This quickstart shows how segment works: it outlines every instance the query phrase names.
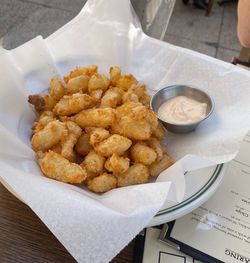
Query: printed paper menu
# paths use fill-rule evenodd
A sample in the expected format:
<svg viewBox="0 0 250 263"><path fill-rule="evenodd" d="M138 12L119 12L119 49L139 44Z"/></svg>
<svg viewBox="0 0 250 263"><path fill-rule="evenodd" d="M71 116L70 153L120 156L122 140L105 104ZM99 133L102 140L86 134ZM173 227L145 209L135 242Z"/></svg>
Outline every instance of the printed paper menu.
<svg viewBox="0 0 250 263"><path fill-rule="evenodd" d="M250 131L243 140L239 154L231 162L225 176L224 180L216 193L203 205L191 213L176 221L171 233L171 237L211 256L227 263L240 263L238 262L250 263Z"/></svg>

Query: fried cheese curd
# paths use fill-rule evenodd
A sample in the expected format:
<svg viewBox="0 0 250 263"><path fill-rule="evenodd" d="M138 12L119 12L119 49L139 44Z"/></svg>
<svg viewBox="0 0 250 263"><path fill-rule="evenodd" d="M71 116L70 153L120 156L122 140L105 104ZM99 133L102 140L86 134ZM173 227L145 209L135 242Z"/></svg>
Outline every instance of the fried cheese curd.
<svg viewBox="0 0 250 263"><path fill-rule="evenodd" d="M85 67L77 67L66 75L63 80L57 77L51 79L47 94L34 94L29 96L28 102L34 106L38 116L37 120L33 123L31 143L33 149L37 154L39 165L44 175L52 179L73 184L86 184L89 190L98 193L102 193L118 187L147 183L151 175L154 179L164 170L173 164L173 160L167 155L160 143L166 132L149 106L150 98L146 91L145 85L140 84L132 74L122 74L120 67L111 67L109 71L109 77L99 73L96 64Z"/></svg>

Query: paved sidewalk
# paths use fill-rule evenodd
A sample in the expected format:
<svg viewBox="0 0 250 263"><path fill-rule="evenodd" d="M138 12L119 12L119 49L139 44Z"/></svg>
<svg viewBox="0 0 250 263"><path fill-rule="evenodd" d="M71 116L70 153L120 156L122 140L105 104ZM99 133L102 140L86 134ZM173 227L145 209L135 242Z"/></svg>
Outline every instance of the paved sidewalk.
<svg viewBox="0 0 250 263"><path fill-rule="evenodd" d="M240 50L240 46L237 39L236 32L236 4L228 4L223 7L219 7L216 3L209 17L206 17L203 10L194 9L192 5L184 6L181 0L176 0L176 5L167 30L165 41L184 47L195 50L226 61L230 61L233 56L237 56ZM57 29L72 19L82 8L86 0L0 0L0 45L8 49L14 48L40 34L45 38ZM143 6L136 4L136 11L141 15L143 12Z"/></svg>
<svg viewBox="0 0 250 263"><path fill-rule="evenodd" d="M203 10L196 9L190 4L187 6L183 5L181 0L176 0L176 5L169 24L165 38L166 41L176 45L191 49L220 59L229 62L233 56L238 56L241 48L240 44L237 37L237 4L235 3L225 4L224 6L220 6L215 2L211 14L207 17Z"/></svg>

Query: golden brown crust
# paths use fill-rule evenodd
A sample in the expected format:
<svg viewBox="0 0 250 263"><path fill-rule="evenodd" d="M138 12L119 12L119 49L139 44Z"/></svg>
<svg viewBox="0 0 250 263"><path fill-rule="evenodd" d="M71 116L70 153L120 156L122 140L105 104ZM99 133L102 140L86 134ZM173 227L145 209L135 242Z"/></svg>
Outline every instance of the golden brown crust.
<svg viewBox="0 0 250 263"><path fill-rule="evenodd" d="M36 133L44 128L48 123L53 121L54 120L55 120L53 113L54 112L48 111L44 111L40 116L38 120L39 121L34 122L32 126L32 136L35 132Z"/></svg>
<svg viewBox="0 0 250 263"><path fill-rule="evenodd" d="M95 99L90 96L86 94L77 93L72 95L67 95L63 96L61 100L55 105L53 111L55 115L65 116L69 116L73 114L75 114L81 111L82 110L93 107L95 105L96 101Z"/></svg>
<svg viewBox="0 0 250 263"><path fill-rule="evenodd" d="M169 167L174 163L172 159L169 157L170 156L164 155L162 159L159 161L157 161L153 163L149 166L149 171L151 176L156 177L163 171Z"/></svg>
<svg viewBox="0 0 250 263"><path fill-rule="evenodd" d="M150 126L147 122L141 121L132 120L126 119L121 119L113 124L112 125L112 130L111 128L112 133L120 134L133 140L145 140L149 139L151 135L151 131Z"/></svg>
<svg viewBox="0 0 250 263"><path fill-rule="evenodd" d="M86 92L88 88L89 76L85 75L81 75L70 79L69 80L67 84L66 93L70 95L76 93L84 93Z"/></svg>
<svg viewBox="0 0 250 263"><path fill-rule="evenodd" d="M102 108L106 108L106 107L110 108L114 108L121 103L122 99L122 92L119 88L115 87L111 87L106 91L101 100L101 102L100 107Z"/></svg>
<svg viewBox="0 0 250 263"><path fill-rule="evenodd" d="M41 169L46 176L53 179L64 182L69 183L78 184L76 183L81 183L86 179L87 175L86 171L80 166L76 164L70 162L59 154L52 151L48 151L43 158L39 160L39 162Z"/></svg>
<svg viewBox="0 0 250 263"><path fill-rule="evenodd" d="M114 153L105 163L105 167L108 171L113 173L117 176L124 173L128 170L130 163L130 162L129 158L125 157L121 157Z"/></svg>
<svg viewBox="0 0 250 263"><path fill-rule="evenodd" d="M90 134L89 143L93 146L94 146L106 139L110 136L110 135L109 131L103 128L90 128L88 132L88 128L84 129Z"/></svg>
<svg viewBox="0 0 250 263"><path fill-rule="evenodd" d="M101 90L105 91L109 87L110 81L107 77L101 74L96 73L91 76L91 77L88 84L88 92L90 93L96 90Z"/></svg>
<svg viewBox="0 0 250 263"><path fill-rule="evenodd" d="M160 161L163 157L163 149L160 143L160 141L153 137L151 138L147 141L147 145L149 146L156 152L157 156L157 161Z"/></svg>
<svg viewBox="0 0 250 263"><path fill-rule="evenodd" d="M92 191L99 193L118 187L148 182L149 170L152 176L157 176L164 169L172 164L172 160L164 155L160 142L164 135L164 131L156 116L150 109L149 105L150 97L146 91L145 85L140 84L132 74L122 74L119 67L110 67L110 78L97 72L97 65L91 65L86 67L77 67L64 77L66 88L58 77L52 78L47 94L41 95L37 94L29 96L29 101L39 113L39 117L32 127L32 147L36 152L43 173L50 178L69 183L84 183Z"/></svg>
<svg viewBox="0 0 250 263"><path fill-rule="evenodd" d="M90 151L91 149L92 151L92 147L89 142L89 136L90 138L89 134L87 134L83 132L79 138L75 146L75 149L78 154L82 156L83 156L87 155Z"/></svg>
<svg viewBox="0 0 250 263"><path fill-rule="evenodd" d="M95 65L91 65L87 67L76 67L76 69L72 70L70 73L65 76L64 75L64 80L67 84L69 81L69 80L75 77L83 75L86 75L90 77L95 73L97 72L98 67Z"/></svg>
<svg viewBox="0 0 250 263"><path fill-rule="evenodd" d="M145 165L141 164L138 163L133 165L123 174L117 178L119 187L127 186L136 184L140 184L148 182L149 174L148 168Z"/></svg>
<svg viewBox="0 0 250 263"><path fill-rule="evenodd" d="M105 162L105 158L97 153L93 150L86 155L86 156L84 160L80 165L86 169L87 171L95 174L99 174L103 172L104 162Z"/></svg>
<svg viewBox="0 0 250 263"><path fill-rule="evenodd" d="M73 119L81 128L92 127L97 127L106 128L110 126L114 123L115 119L115 113L114 109L110 108L94 108L96 109L92 109L84 110L75 115Z"/></svg>
<svg viewBox="0 0 250 263"><path fill-rule="evenodd" d="M34 151L46 151L50 149L55 145L57 144L66 137L68 133L65 124L57 120L54 121L50 122L49 122L44 128L33 135L32 140L32 147Z"/></svg>
<svg viewBox="0 0 250 263"><path fill-rule="evenodd" d="M35 94L33 95L29 95L28 98L28 102L33 105L36 111L40 111L44 110L45 106L45 102L44 98L40 95L39 94Z"/></svg>
<svg viewBox="0 0 250 263"><path fill-rule="evenodd" d="M96 90L91 91L93 92L89 92L89 95L95 99L96 101L100 101L102 97L104 91L102 89L98 89Z"/></svg>
<svg viewBox="0 0 250 263"><path fill-rule="evenodd" d="M137 143L131 147L131 156L133 161L136 162L141 163L145 165L149 165L151 164L156 160L157 156L156 152L153 149L146 145L142 143Z"/></svg>
<svg viewBox="0 0 250 263"><path fill-rule="evenodd" d="M61 148L61 155L67 159L73 162L76 158L76 155L74 151L74 147L80 136L82 131L80 127L78 125L71 121L66 121L68 122L65 122L68 133L66 138L63 138L62 142L61 143L62 147Z"/></svg>
<svg viewBox="0 0 250 263"><path fill-rule="evenodd" d="M110 72L110 77L111 85L116 86L117 82L119 79L121 75L121 71L120 67L116 67L118 66L114 67L110 67L109 74Z"/></svg>
<svg viewBox="0 0 250 263"><path fill-rule="evenodd" d="M119 79L116 82L116 86L124 90L125 91L127 91L133 84L137 84L138 82L132 74L128 74L124 75L121 75Z"/></svg>
<svg viewBox="0 0 250 263"><path fill-rule="evenodd" d="M117 180L115 176L111 174L105 173L99 176L92 179L88 184L88 188L92 191L97 193L101 193L106 192L117 187Z"/></svg>
<svg viewBox="0 0 250 263"><path fill-rule="evenodd" d="M148 140L152 134L152 130L154 129L158 122L157 117L156 120L149 109L139 102L128 101L116 109L116 121L112 125L111 129L112 133L117 133L124 136L134 140Z"/></svg>
<svg viewBox="0 0 250 263"><path fill-rule="evenodd" d="M57 101L59 101L65 94L65 89L62 83L59 78L55 77L54 79L53 77L50 83L49 90L50 97L51 96Z"/></svg>
<svg viewBox="0 0 250 263"><path fill-rule="evenodd" d="M115 153L118 155L121 155L127 151L132 144L132 141L129 139L123 136L117 134L113 134L115 135L112 135L108 138L97 145L95 148L96 151L103 156L107 157L110 156Z"/></svg>
<svg viewBox="0 0 250 263"><path fill-rule="evenodd" d="M162 124L158 121L158 125L156 129L152 132L152 136L156 137L158 140L162 140L166 132L166 131Z"/></svg>

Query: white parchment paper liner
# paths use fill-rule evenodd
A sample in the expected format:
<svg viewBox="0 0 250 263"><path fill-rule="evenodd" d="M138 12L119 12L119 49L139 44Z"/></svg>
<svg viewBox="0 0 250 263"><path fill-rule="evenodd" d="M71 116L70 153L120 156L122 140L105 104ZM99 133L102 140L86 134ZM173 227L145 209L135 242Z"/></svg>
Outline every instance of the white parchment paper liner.
<svg viewBox="0 0 250 263"><path fill-rule="evenodd" d="M78 262L108 262L150 221L166 200L181 201L185 190L185 183L183 172L231 160L236 154L239 148L239 143L250 126L250 73L215 59L150 38L143 33L128 0L89 0L78 16L44 41L40 36L10 52L0 48L0 70L1 74L0 91L0 179L11 191L16 193L43 221ZM78 65L87 65L98 64L100 72L107 73L110 66L117 65L125 72L134 74L139 81L147 84L151 93L167 85L181 83L193 85L209 93L214 100L216 105L214 114L194 132L186 135L168 135L165 143L171 156L179 161L160 176L156 183L134 186L113 190L102 195L93 194L82 188L51 180L42 175L30 146L30 130L35 114L27 102L28 94L42 92L47 88L51 77L57 74L62 75Z"/></svg>

